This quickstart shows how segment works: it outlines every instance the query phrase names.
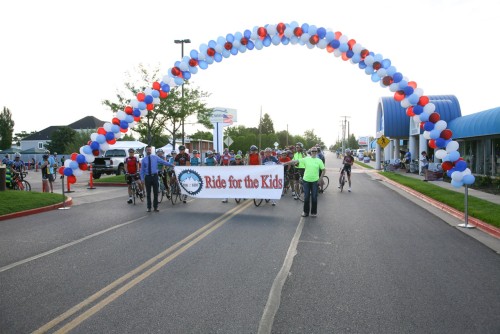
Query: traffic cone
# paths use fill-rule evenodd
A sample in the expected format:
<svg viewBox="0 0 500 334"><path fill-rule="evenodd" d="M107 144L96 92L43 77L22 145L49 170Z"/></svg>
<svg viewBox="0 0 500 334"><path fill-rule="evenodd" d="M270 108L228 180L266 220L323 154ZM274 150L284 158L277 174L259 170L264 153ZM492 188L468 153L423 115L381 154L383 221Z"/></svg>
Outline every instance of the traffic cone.
<svg viewBox="0 0 500 334"><path fill-rule="evenodd" d="M86 189L96 189L93 185L93 173L92 164L90 164L90 170L89 168L90 174L90 178L89 187Z"/></svg>

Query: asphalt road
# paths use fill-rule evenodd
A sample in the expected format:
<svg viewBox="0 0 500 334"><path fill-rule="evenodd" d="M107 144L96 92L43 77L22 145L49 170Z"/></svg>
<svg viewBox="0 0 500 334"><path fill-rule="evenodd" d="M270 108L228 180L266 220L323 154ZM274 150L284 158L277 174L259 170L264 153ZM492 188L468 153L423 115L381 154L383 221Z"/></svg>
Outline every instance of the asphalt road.
<svg viewBox="0 0 500 334"><path fill-rule="evenodd" d="M422 207L380 181L375 174L356 169L353 178L353 193L340 192L332 185L320 198L318 218L300 218L301 204L288 196L273 207L268 204L256 208L251 201L222 203L218 200L193 200L173 206L168 202L160 204L161 213L145 213L145 204L127 205L125 188L100 188L88 191L85 185L75 185L74 204L69 210L58 210L0 222L0 333L52 332L93 333L445 333L500 333L500 255L444 220L427 207ZM339 161L330 155L327 159L328 173L332 180L338 177Z"/></svg>

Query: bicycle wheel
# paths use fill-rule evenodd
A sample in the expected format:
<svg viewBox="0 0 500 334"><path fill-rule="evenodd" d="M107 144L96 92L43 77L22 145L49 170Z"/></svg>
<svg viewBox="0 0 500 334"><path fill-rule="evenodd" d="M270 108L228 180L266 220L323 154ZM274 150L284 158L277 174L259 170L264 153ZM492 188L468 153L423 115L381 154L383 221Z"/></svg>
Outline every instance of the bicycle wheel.
<svg viewBox="0 0 500 334"><path fill-rule="evenodd" d="M263 200L264 199L254 199L254 204L256 207L260 206Z"/></svg>
<svg viewBox="0 0 500 334"><path fill-rule="evenodd" d="M29 182L24 180L22 181L24 189L22 190L27 191L31 191L31 186Z"/></svg>
<svg viewBox="0 0 500 334"><path fill-rule="evenodd" d="M174 182L171 186L171 202L174 206L180 199L180 192L178 186L176 182Z"/></svg>
<svg viewBox="0 0 500 334"><path fill-rule="evenodd" d="M161 178L159 182L158 193L158 203L161 203L163 199L164 195L165 192L163 182L162 184Z"/></svg>
<svg viewBox="0 0 500 334"><path fill-rule="evenodd" d="M325 175L323 177L323 192L328 188L329 184L329 177Z"/></svg>
<svg viewBox="0 0 500 334"><path fill-rule="evenodd" d="M290 180L288 176L286 175L285 174L284 180L284 184L282 192L282 196L286 194L288 191L290 187Z"/></svg>
<svg viewBox="0 0 500 334"><path fill-rule="evenodd" d="M240 198L235 198L236 203L239 204L241 200Z"/></svg>
<svg viewBox="0 0 500 334"><path fill-rule="evenodd" d="M342 174L340 184L340 190L342 193L343 189L343 188L345 184L345 176L346 175Z"/></svg>
<svg viewBox="0 0 500 334"><path fill-rule="evenodd" d="M134 205L136 204L137 190L137 186L135 182L132 182L131 186L132 190L131 188L132 196L133 203Z"/></svg>
<svg viewBox="0 0 500 334"><path fill-rule="evenodd" d="M302 180L298 181L300 182L299 185L299 189L298 193L296 193L297 196L300 201L304 202L304 195L303 182Z"/></svg>

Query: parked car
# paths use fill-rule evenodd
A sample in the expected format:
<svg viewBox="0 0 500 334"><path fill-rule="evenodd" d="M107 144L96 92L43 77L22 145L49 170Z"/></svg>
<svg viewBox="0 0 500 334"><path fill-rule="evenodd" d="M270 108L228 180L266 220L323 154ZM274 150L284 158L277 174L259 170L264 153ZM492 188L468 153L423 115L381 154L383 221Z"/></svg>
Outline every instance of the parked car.
<svg viewBox="0 0 500 334"><path fill-rule="evenodd" d="M356 153L356 157L357 156L359 160L363 160L365 151L365 149L358 149Z"/></svg>

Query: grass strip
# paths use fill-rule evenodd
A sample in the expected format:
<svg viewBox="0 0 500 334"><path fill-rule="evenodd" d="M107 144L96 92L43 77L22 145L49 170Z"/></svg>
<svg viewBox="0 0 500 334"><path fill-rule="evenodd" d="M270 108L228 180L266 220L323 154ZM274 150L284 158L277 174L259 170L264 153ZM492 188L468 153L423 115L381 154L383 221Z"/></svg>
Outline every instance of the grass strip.
<svg viewBox="0 0 500 334"><path fill-rule="evenodd" d="M0 191L0 215L4 215L26 210L38 208L56 204L63 202L63 195L61 194L48 193L19 191L11 190L7 190L5 191Z"/></svg>
<svg viewBox="0 0 500 334"><path fill-rule="evenodd" d="M373 169L373 167L369 165L359 161L355 161L355 163L365 168L369 169Z"/></svg>
<svg viewBox="0 0 500 334"><path fill-rule="evenodd" d="M94 179L93 182L94 183L117 183L126 184L125 176L123 175L113 175L109 176L105 176L98 179Z"/></svg>
<svg viewBox="0 0 500 334"><path fill-rule="evenodd" d="M410 188L460 211L465 212L465 193L457 192L437 186L427 182L422 182L422 180L404 176L396 173L386 172L378 172L382 175L392 180ZM500 228L500 205L469 195L468 198L468 214L489 224Z"/></svg>

